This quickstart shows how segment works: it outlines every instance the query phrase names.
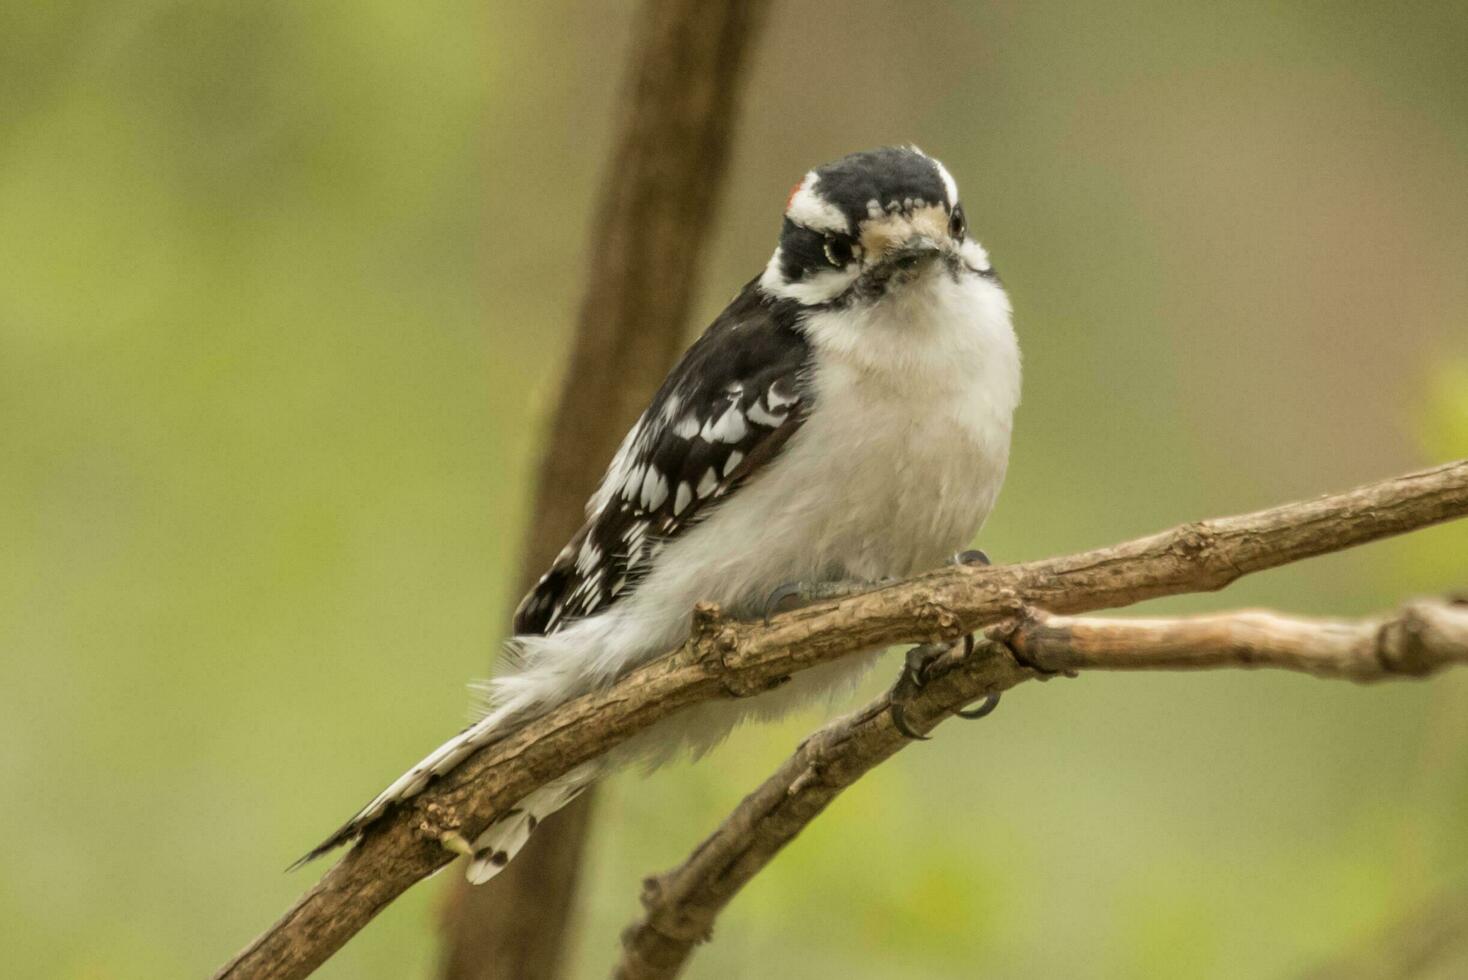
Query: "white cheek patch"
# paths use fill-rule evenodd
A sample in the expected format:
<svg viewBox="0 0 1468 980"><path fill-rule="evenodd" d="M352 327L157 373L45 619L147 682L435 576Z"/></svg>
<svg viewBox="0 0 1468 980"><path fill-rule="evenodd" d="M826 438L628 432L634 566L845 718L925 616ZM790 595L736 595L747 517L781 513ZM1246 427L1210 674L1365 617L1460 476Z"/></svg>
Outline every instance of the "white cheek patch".
<svg viewBox="0 0 1468 980"><path fill-rule="evenodd" d="M960 254L966 264L981 272L988 272L992 270L991 262L987 253L983 246L973 239L967 239L960 250Z"/></svg>
<svg viewBox="0 0 1468 980"><path fill-rule="evenodd" d="M781 268L782 252L777 247L761 276L760 285L767 292L778 297L790 299L805 305L819 305L835 299L847 290L860 275L860 263L852 263L843 269L829 269L807 276L797 282L786 282Z"/></svg>
<svg viewBox="0 0 1468 980"><path fill-rule="evenodd" d="M786 210L786 215L792 222L818 232L848 233L850 229L848 220L840 210L820 196L816 191L820 177L812 170L806 176L791 195Z"/></svg>

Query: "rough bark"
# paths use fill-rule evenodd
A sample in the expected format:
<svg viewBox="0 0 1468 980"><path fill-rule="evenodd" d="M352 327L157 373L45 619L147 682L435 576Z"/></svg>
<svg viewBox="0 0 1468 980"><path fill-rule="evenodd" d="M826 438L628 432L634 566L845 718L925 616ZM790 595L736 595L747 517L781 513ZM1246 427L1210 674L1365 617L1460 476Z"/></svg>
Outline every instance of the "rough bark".
<svg viewBox="0 0 1468 980"><path fill-rule="evenodd" d="M727 163L748 59L769 0L648 0L642 5L630 45L629 69L615 142L590 230L588 283L539 475L535 508L523 551L522 585L527 589L581 524L584 504L620 440L681 351L702 258ZM544 825L492 888L471 888L461 879L448 890L441 912L442 974L448 980L549 980L561 974L579 870L594 807L594 793L587 793Z"/></svg>
<svg viewBox="0 0 1468 980"><path fill-rule="evenodd" d="M1243 575L1468 515L1468 459L1269 510L1185 525L1163 533L1084 553L1018 565L989 568L949 567L863 594L777 616L769 625L731 622L707 604L695 611L693 635L685 646L629 674L614 685L566 703L479 750L409 803L383 818L277 922L218 972L219 977L301 977L311 972L398 895L452 859L446 845L473 837L527 792L697 701L757 694L799 671L857 651L900 643L951 640L1015 616L1027 604L1065 613L1119 606L1159 596L1219 589ZM961 685L951 695L959 705L981 696L998 678L975 681L974 671L954 670L929 685L941 695L946 685ZM920 705L907 716L919 731L938 722L941 711L926 717ZM984 671L1004 661L991 656Z"/></svg>
<svg viewBox="0 0 1468 980"><path fill-rule="evenodd" d="M623 934L623 955L613 975L620 980L664 980L678 975L697 944L710 938L715 919L732 898L851 783L914 741L895 728L891 708L899 700L905 720L922 734L976 698L996 694L1028 679L1084 670L1192 670L1216 668L1274 668L1360 682L1424 676L1452 664L1468 664L1468 605L1426 601L1410 604L1394 615L1364 620L1303 619L1256 611L1171 619L1066 618L1030 609L985 631L988 641L966 654L961 646L932 665L921 688L906 676L892 691L814 734L675 869L644 881L644 916ZM1419 942L1410 947L1414 962L1427 944Z"/></svg>

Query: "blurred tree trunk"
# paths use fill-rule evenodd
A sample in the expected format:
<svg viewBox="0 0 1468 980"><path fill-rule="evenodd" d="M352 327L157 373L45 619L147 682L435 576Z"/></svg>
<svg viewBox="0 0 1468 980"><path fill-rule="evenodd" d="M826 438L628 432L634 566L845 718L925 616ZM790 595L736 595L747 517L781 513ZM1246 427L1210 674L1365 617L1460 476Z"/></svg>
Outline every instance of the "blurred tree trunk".
<svg viewBox="0 0 1468 980"><path fill-rule="evenodd" d="M768 0L645 0L631 42L623 112L592 225L588 284L570 357L539 472L537 500L523 551L522 586L528 589L583 521L583 505L623 436L681 350L698 270L712 224L711 218L724 175L748 56L768 8ZM517 858L493 883L476 889L459 879L446 896L441 917L443 938L442 975L449 980L539 980L558 977L564 967L569 923L595 795L588 793L542 826Z"/></svg>

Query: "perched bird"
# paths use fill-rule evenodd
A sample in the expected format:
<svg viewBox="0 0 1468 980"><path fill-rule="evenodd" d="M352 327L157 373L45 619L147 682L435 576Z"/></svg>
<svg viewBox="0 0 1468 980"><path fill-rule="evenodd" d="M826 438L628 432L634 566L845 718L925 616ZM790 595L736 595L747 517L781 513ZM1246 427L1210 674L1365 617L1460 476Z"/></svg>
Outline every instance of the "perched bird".
<svg viewBox="0 0 1468 980"><path fill-rule="evenodd" d="M358 837L365 826L525 718L598 687L686 641L695 602L713 600L735 616L760 616L773 595L822 596L937 565L971 540L990 511L1006 473L1013 413L1020 396L1020 358L1008 300L983 247L970 236L955 180L941 163L913 147L890 147L852 154L806 174L788 196L777 248L766 264L681 358L622 443L586 510L586 522L516 610L509 648L514 669L489 683L484 717L410 769L307 857ZM611 765L709 749L745 717L771 717L854 680L880 650L799 673L791 682L756 698L703 704L665 720L617 750L532 792L474 841L468 877L483 882L505 867L541 819L563 806Z"/></svg>

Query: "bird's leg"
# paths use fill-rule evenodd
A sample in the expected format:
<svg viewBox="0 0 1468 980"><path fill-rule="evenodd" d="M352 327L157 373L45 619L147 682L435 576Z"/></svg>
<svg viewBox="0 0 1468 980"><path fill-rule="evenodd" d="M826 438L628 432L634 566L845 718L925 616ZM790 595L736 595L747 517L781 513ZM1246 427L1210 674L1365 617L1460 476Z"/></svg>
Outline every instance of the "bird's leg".
<svg viewBox="0 0 1468 980"><path fill-rule="evenodd" d="M925 644L910 648L906 655L903 673L899 681L899 688L906 686L909 690L898 693L909 696L912 690L921 689L926 682L928 670L937 659L952 649L953 644ZM978 549L971 549L953 554L946 564L965 566L987 566L992 563L986 553ZM906 737L919 740L928 738L915 733L906 722L903 712L903 697L894 696L891 709L894 726ZM967 719L979 719L992 712L998 705L999 695L995 694L986 698L977 709L959 710L955 714ZM973 653L974 637L970 634L963 638L965 657Z"/></svg>
<svg viewBox="0 0 1468 980"><path fill-rule="evenodd" d="M771 592L763 604L762 619L764 624L769 625L772 615L801 608L825 600L844 598L874 590L895 581L891 579L868 581L852 579L809 582L797 581L784 583Z"/></svg>
<svg viewBox="0 0 1468 980"><path fill-rule="evenodd" d="M803 607L822 600L844 598L877 589L896 580L885 579L877 581L843 580L785 583L774 590L766 600L763 609L763 622L768 625L773 614ZM916 645L907 652L903 672L892 700L890 710L894 725L900 733L909 738L923 740L929 737L916 733L907 722L903 713L904 700L925 685L930 667L955 647L955 642ZM983 550L971 549L953 554L946 563L950 565L973 566L988 566L992 562ZM999 693L988 695L975 709L958 710L954 714L967 719L979 719L991 713L999 704ZM972 654L975 642L973 635L967 635L960 641L964 646L964 657Z"/></svg>
<svg viewBox="0 0 1468 980"><path fill-rule="evenodd" d="M926 643L907 651L907 663L903 667L903 678L911 682L913 688L922 688L928 679L928 670L938 658L953 648L953 644ZM965 719L977 720L990 713L1000 705L1000 694L990 694L974 709L960 709L953 713ZM981 566L992 565L987 554L975 547L948 558L948 565L960 565ZM923 739L929 736L916 734L903 719L901 704L893 701L893 722L899 732L909 738ZM973 635L971 631L963 640L963 657L973 653Z"/></svg>

